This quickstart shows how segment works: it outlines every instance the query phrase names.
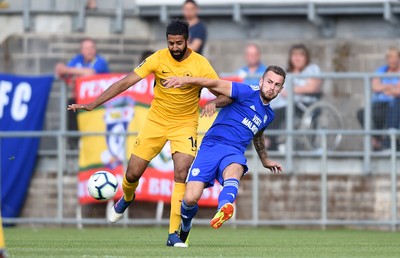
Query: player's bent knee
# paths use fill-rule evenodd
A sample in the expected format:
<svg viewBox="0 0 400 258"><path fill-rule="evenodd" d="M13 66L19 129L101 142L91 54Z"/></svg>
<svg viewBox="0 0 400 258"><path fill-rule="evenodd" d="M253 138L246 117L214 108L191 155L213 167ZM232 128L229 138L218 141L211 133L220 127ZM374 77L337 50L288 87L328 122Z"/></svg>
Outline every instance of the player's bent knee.
<svg viewBox="0 0 400 258"><path fill-rule="evenodd" d="M184 200L186 204L186 205L191 206L192 206L196 205L199 199L192 195L185 195Z"/></svg>
<svg viewBox="0 0 400 258"><path fill-rule="evenodd" d="M201 196L201 191L199 194L198 191L194 191L191 189L187 189L185 193L184 198L183 198L186 204L190 206L196 205L199 200Z"/></svg>
<svg viewBox="0 0 400 258"><path fill-rule="evenodd" d="M187 176L187 171L175 171L174 174L174 181L178 183L185 183Z"/></svg>

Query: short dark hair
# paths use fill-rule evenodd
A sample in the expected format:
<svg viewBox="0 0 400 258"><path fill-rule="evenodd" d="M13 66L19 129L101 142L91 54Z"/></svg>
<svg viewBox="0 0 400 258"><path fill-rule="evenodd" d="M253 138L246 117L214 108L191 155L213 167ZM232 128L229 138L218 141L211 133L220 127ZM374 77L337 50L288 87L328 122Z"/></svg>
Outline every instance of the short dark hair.
<svg viewBox="0 0 400 258"><path fill-rule="evenodd" d="M171 21L171 23L167 26L166 33L166 37L168 37L168 35L183 35L186 40L189 38L189 24L185 21L181 19L175 19Z"/></svg>
<svg viewBox="0 0 400 258"><path fill-rule="evenodd" d="M197 8L198 6L198 5L196 1L192 0L187 0L182 4L185 5L189 3L195 5Z"/></svg>
<svg viewBox="0 0 400 258"><path fill-rule="evenodd" d="M96 43L94 39L90 37L84 37L81 41L80 43L82 44L82 43L87 41L91 42L96 45Z"/></svg>
<svg viewBox="0 0 400 258"><path fill-rule="evenodd" d="M305 68L310 62L310 53L307 47L303 44L296 44L292 46L289 51L288 62L288 66L287 70L290 72L293 72L294 67L291 61L291 57L294 51L298 51L298 50L302 51L306 59L306 61Z"/></svg>
<svg viewBox="0 0 400 258"><path fill-rule="evenodd" d="M284 79L282 84L284 84L286 77L286 71L282 68L278 66L274 65L269 65L271 66L268 66L264 73L262 78L264 78L266 74L270 71L271 71L283 77L283 79Z"/></svg>

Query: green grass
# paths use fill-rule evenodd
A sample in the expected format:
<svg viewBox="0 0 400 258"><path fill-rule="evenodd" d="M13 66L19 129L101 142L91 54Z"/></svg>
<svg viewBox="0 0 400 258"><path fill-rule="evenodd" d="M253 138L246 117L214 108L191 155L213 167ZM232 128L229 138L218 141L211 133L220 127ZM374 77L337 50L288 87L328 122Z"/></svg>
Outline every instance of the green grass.
<svg viewBox="0 0 400 258"><path fill-rule="evenodd" d="M127 228L90 228L81 230L73 228L43 228L39 229L23 228L5 228L5 234L8 252L13 257L150 257L182 257L186 256L195 257L207 256L216 257L317 257L400 257L400 234L387 232L340 230L295 230L260 228L244 228L234 229L227 227L216 230L209 228L197 227L192 230L189 248L185 249L166 247L166 228L150 227L131 227Z"/></svg>

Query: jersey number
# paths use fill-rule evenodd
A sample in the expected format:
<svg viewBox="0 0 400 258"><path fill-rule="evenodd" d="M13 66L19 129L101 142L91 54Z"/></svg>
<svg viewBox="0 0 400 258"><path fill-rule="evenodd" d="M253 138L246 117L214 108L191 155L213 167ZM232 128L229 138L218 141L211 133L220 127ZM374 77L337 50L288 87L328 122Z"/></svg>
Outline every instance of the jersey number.
<svg viewBox="0 0 400 258"><path fill-rule="evenodd" d="M196 151L197 149L197 139L195 139L192 135L191 137L187 138L191 141L192 151Z"/></svg>

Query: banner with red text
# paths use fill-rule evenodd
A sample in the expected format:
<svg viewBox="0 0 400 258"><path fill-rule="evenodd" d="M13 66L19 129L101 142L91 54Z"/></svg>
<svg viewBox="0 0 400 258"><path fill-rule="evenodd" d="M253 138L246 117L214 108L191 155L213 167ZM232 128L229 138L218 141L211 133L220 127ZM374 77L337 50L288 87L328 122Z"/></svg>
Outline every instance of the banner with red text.
<svg viewBox="0 0 400 258"><path fill-rule="evenodd" d="M80 141L78 198L81 204L96 203L97 201L89 195L87 188L87 181L94 172L101 170L105 170L114 174L119 182L119 189L114 199L122 197L122 179L124 172L124 163L128 160L137 135L130 135L125 138L125 133L138 133L145 121L147 113L154 95L153 91L154 77L149 76L127 90L91 112L82 111L78 112L78 123L80 132L97 132L118 133L122 135L90 136L82 136ZM169 203L173 188L173 164L170 151L170 145L167 143L161 153L153 159L140 181L137 191L136 200L149 201L161 201ZM84 104L93 101L113 83L124 77L124 74L102 74L77 79L75 90L75 94L78 104ZM205 190L199 204L205 206L216 206L220 188L217 183L214 188ZM212 119L208 118L199 118L199 142L202 138L202 133L206 132L216 116ZM201 107L208 101L216 97L203 88L200 103Z"/></svg>

